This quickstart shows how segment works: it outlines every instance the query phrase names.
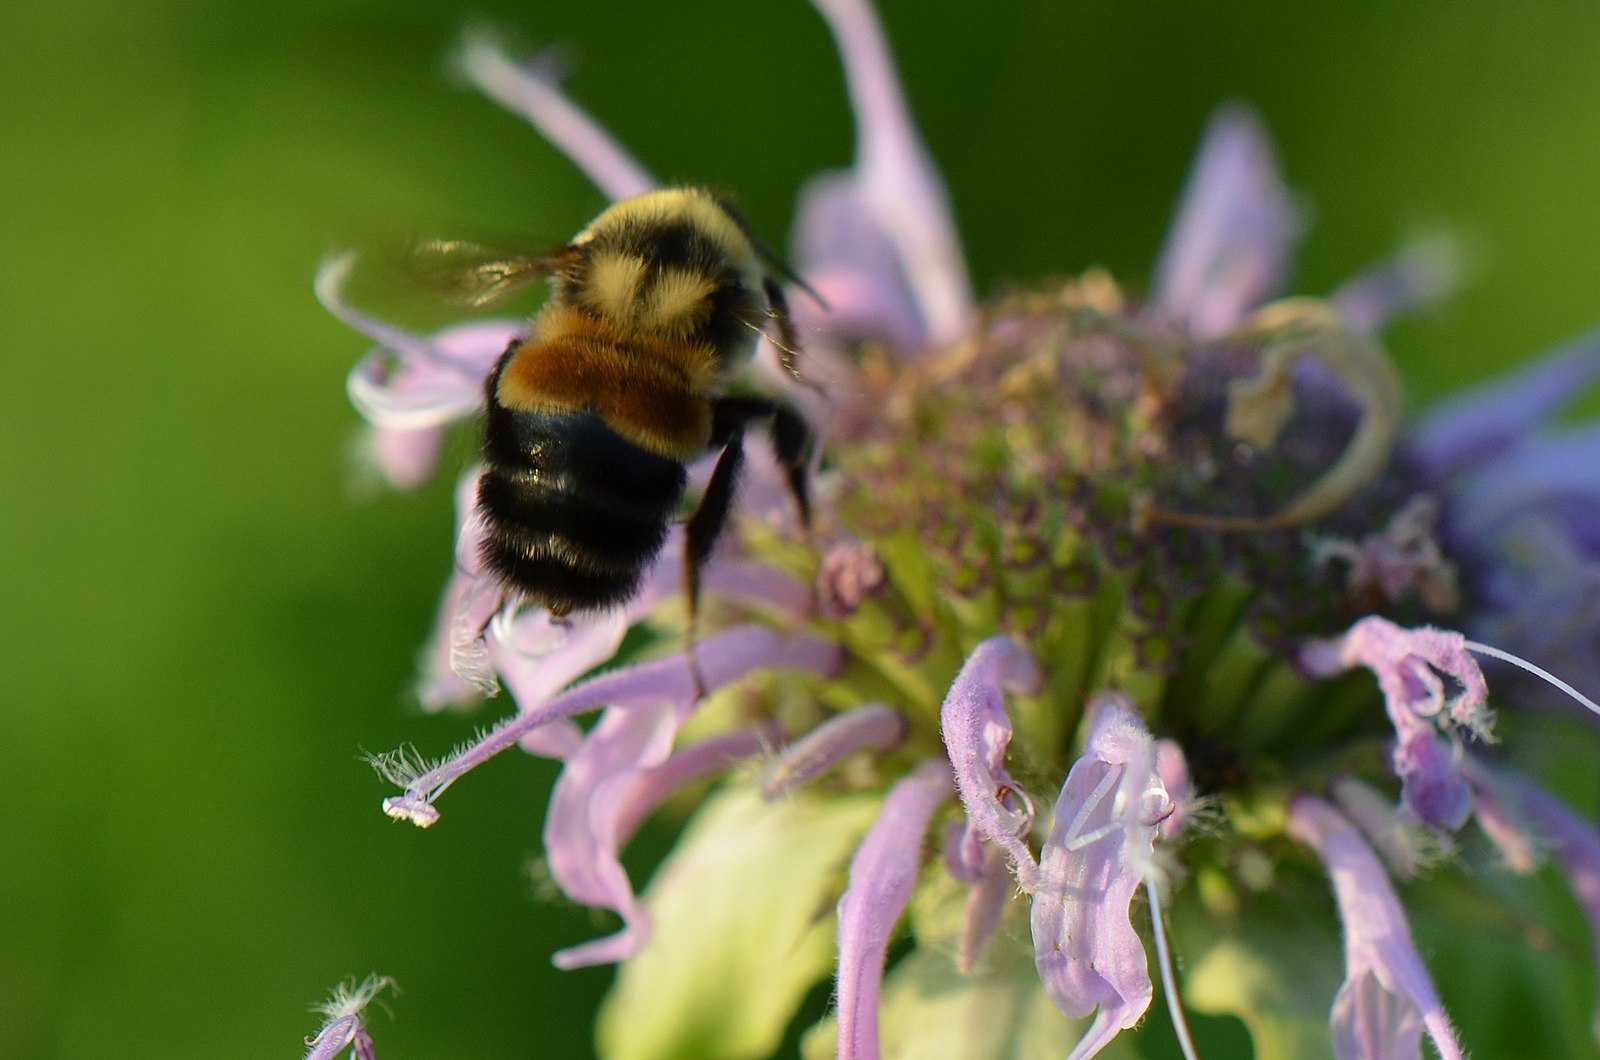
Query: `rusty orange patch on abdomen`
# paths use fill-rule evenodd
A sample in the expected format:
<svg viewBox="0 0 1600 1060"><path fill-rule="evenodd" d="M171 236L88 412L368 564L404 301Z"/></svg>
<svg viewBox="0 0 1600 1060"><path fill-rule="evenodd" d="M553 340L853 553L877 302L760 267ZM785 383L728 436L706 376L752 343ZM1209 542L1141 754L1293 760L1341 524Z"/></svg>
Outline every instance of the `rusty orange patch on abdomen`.
<svg viewBox="0 0 1600 1060"><path fill-rule="evenodd" d="M610 329L597 321L595 327L536 328L533 337L513 354L500 377L495 395L501 404L513 410L549 412L593 412L622 438L651 452L687 463L702 454L710 443L711 415L709 398L696 393L689 373L681 367L685 360L697 361L696 351L657 349L658 342L616 342Z"/></svg>

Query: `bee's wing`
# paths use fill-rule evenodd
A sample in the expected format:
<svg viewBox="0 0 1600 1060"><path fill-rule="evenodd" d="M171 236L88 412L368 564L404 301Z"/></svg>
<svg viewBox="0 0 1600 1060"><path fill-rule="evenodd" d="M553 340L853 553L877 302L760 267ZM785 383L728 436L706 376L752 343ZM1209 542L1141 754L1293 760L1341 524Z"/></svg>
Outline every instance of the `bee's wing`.
<svg viewBox="0 0 1600 1060"><path fill-rule="evenodd" d="M451 304L477 309L499 306L522 294L537 282L563 267L570 257L570 247L541 251L515 250L462 240L433 239L412 242L405 250L401 267L414 280Z"/></svg>

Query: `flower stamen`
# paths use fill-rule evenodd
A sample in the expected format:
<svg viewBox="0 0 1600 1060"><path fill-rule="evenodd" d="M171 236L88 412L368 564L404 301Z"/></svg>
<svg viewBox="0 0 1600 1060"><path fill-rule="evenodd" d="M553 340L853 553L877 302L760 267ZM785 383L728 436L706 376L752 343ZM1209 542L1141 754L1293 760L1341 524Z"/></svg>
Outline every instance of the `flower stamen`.
<svg viewBox="0 0 1600 1060"><path fill-rule="evenodd" d="M1152 934L1157 953L1157 963L1171 1023L1185 1060L1198 1060L1198 1053L1195 1047L1178 991L1164 918L1160 881L1147 878L1145 890L1150 904Z"/></svg>
<svg viewBox="0 0 1600 1060"><path fill-rule="evenodd" d="M1463 646L1471 652L1509 663L1532 674L1566 694L1592 713L1600 716L1600 705L1580 692L1570 684L1528 660L1489 645L1467 639Z"/></svg>

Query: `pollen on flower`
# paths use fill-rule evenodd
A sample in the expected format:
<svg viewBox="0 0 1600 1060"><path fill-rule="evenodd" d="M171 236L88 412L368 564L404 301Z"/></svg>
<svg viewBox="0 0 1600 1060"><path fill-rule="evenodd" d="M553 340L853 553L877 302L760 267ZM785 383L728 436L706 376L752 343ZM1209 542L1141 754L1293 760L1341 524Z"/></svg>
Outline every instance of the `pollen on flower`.
<svg viewBox="0 0 1600 1060"><path fill-rule="evenodd" d="M412 796L393 796L383 799L382 806L384 813L393 819L407 821L421 828L429 828L440 819L440 812L428 801Z"/></svg>

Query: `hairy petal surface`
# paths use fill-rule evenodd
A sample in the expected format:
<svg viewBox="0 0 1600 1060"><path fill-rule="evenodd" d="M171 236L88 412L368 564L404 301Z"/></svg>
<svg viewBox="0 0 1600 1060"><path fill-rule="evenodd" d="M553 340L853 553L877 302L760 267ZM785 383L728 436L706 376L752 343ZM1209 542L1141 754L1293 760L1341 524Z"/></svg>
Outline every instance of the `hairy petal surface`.
<svg viewBox="0 0 1600 1060"><path fill-rule="evenodd" d="M1338 641L1309 644L1302 652L1301 661L1314 676L1330 676L1359 664L1376 674L1397 739L1393 755L1394 770L1402 782L1402 803L1428 825L1453 831L1461 826L1471 812L1471 787L1458 771L1459 753L1439 733L1460 731L1483 741L1491 739L1492 713L1487 706L1487 686L1476 661L1471 658L1462 635L1429 627L1405 630L1379 616L1361 619Z"/></svg>
<svg viewBox="0 0 1600 1060"><path fill-rule="evenodd" d="M1153 873L1153 852L1160 825L1173 809L1159 771L1157 745L1124 696L1107 692L1094 703L1085 751L1073 766L1057 802L1053 826L1041 854L1038 886L1034 893L1031 922L1036 964L1050 998L1064 1014L1074 1018L1096 1013L1093 1022L1069 1057L1084 1060L1099 1053L1118 1033L1138 1023L1154 994L1143 944L1131 921L1130 908L1134 892Z"/></svg>
<svg viewBox="0 0 1600 1060"><path fill-rule="evenodd" d="M454 493L456 534L453 566L437 610L434 626L423 651L416 694L424 709L433 712L454 706L465 706L498 689L485 649L471 647L502 605L502 593L482 574L480 552L484 528L475 515L477 491L483 468L477 465L460 476ZM470 632L471 644L461 642L460 633Z"/></svg>
<svg viewBox="0 0 1600 1060"><path fill-rule="evenodd" d="M654 698L647 691L633 700L607 707L566 764L555 786L545 817L544 844L552 877L568 897L581 904L617 911L625 923L622 932L556 953L555 966L565 969L623 960L635 953L650 933L650 917L636 898L620 857L620 848L630 836L623 831L624 816L635 813L632 797L639 783L669 759L678 731L700 703L691 690L685 697L666 690ZM751 627L709 639L698 647L708 658L739 651L740 641L771 634L761 628ZM718 674L724 683L731 675Z"/></svg>
<svg viewBox="0 0 1600 1060"><path fill-rule="evenodd" d="M552 793L546 815L543 841L552 878L569 898L583 905L614 910L623 918L623 930L611 936L557 952L552 959L557 968L567 969L619 961L633 954L650 932L649 917L637 900L620 858L621 838L618 828L620 813L641 774L666 762L678 729L693 705L665 703L658 706L632 709L608 708L584 739L582 747L568 759Z"/></svg>
<svg viewBox="0 0 1600 1060"><path fill-rule="evenodd" d="M888 944L893 928L905 909L918 875L923 842L935 811L952 795L952 777L948 763L943 758L926 760L889 791L880 814L851 861L849 885L838 904L838 968L837 991L838 1049L839 1060L875 1060L879 1056L878 1005Z"/></svg>
<svg viewBox="0 0 1600 1060"><path fill-rule="evenodd" d="M1007 900L1012 894L1012 876L1008 869L1006 852L1000 846L990 846L985 851L982 873L977 880L971 882L963 911L962 927L957 950L957 966L964 973L971 973L978 967L998 926Z"/></svg>
<svg viewBox="0 0 1600 1060"><path fill-rule="evenodd" d="M1005 770L1004 761L1013 730L1005 708L1003 689L1028 690L1038 682L1038 668L1030 652L1011 639L1001 636L984 641L972 652L951 687L941 709L942 735L968 821L967 834L961 842L961 858L973 873L981 873L983 858L980 839L999 845L1011 857L1012 869L1024 889L1031 892L1037 884L1038 867L1025 839L1032 825L1032 813L1021 790ZM1025 801L1022 810L1013 805L1019 798Z"/></svg>
<svg viewBox="0 0 1600 1060"><path fill-rule="evenodd" d="M807 783L854 753L868 749L886 749L899 743L906 735L908 723L900 713L883 704L866 704L828 719L785 747L765 771L762 782L762 793L770 799L779 797L794 787Z"/></svg>
<svg viewBox="0 0 1600 1060"><path fill-rule="evenodd" d="M726 772L743 760L769 750L783 743L784 732L776 722L767 721L706 739L676 751L664 762L639 774L616 814L615 829L618 843L624 845L632 838L643 821L677 790L691 783Z"/></svg>
<svg viewBox="0 0 1600 1060"><path fill-rule="evenodd" d="M517 743L530 732L557 721L606 706L648 708L696 701L701 692L709 692L758 668L792 669L823 674L831 672L842 662L842 650L833 642L805 635L783 637L763 627L743 625L702 641L696 651L700 681L690 660L681 654L617 669L575 685L537 709L517 714L434 767L408 772L404 794L383 800L386 814L427 828L439 819L433 801L460 776Z"/></svg>

